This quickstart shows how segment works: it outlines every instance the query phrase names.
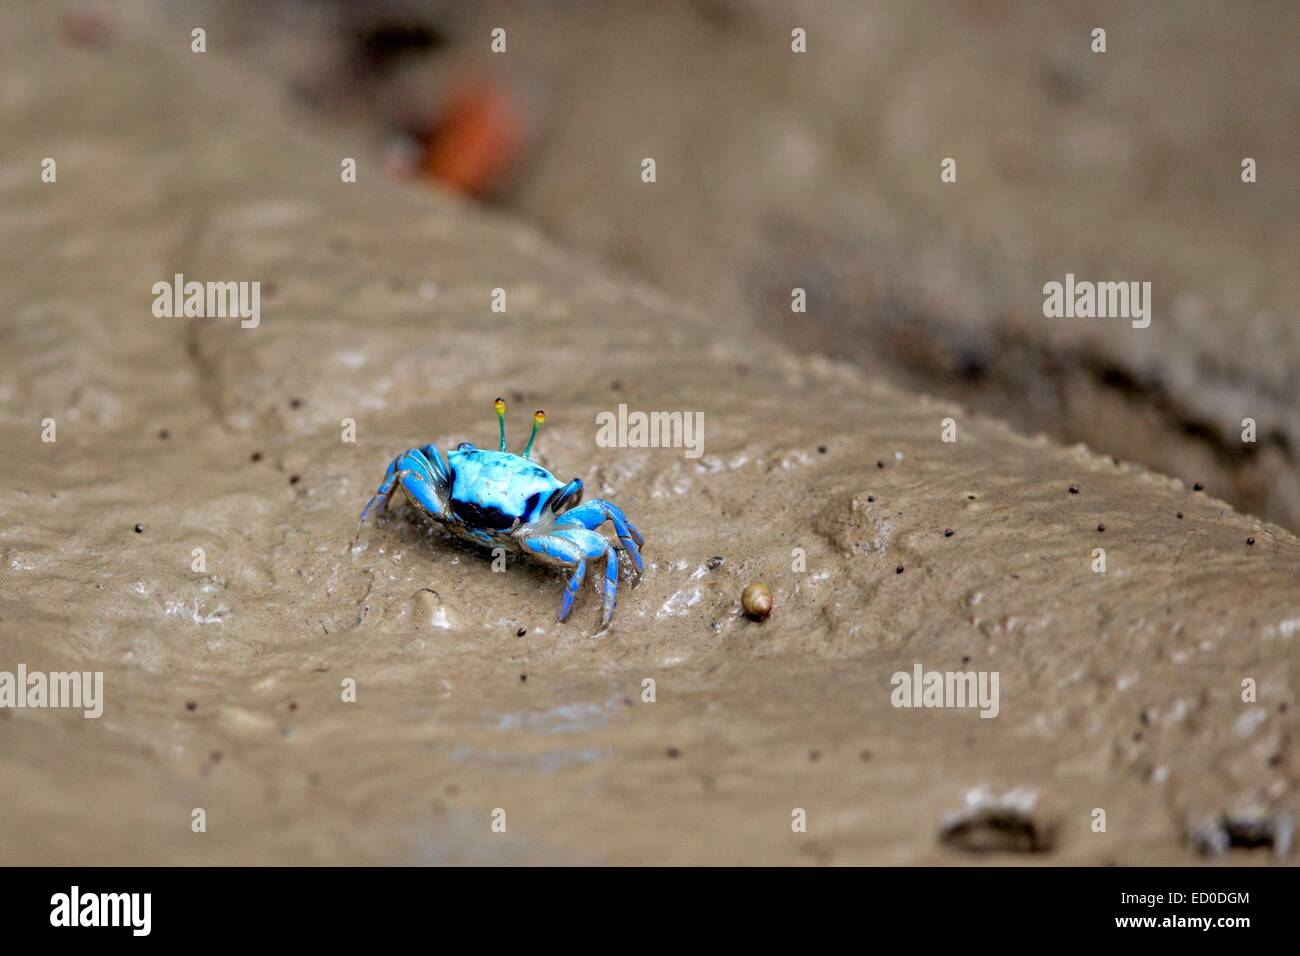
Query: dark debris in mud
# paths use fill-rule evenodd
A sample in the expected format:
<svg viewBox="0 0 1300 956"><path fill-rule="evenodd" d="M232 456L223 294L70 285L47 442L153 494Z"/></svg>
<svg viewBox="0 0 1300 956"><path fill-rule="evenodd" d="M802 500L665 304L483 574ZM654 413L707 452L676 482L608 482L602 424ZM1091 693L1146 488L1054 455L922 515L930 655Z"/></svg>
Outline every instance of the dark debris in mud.
<svg viewBox="0 0 1300 956"><path fill-rule="evenodd" d="M1294 822L1288 814L1245 813L1237 814L1225 813L1199 821L1190 828L1188 838L1193 849L1202 856L1211 857L1223 856L1234 850L1269 850L1275 858L1284 858L1290 854L1294 838Z"/></svg>
<svg viewBox="0 0 1300 956"><path fill-rule="evenodd" d="M1014 791L1004 796L977 794L968 799L966 808L945 818L941 826L939 836L940 843L950 848L976 854L996 853L1045 853L1053 849L1054 831L1036 817L1032 798Z"/></svg>

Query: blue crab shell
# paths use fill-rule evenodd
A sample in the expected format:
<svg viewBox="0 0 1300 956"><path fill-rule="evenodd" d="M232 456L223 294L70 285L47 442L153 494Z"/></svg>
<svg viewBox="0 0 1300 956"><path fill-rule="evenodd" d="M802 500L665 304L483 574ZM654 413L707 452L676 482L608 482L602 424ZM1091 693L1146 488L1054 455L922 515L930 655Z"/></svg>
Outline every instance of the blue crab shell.
<svg viewBox="0 0 1300 956"><path fill-rule="evenodd" d="M518 525L537 520L553 494L564 486L546 468L513 453L478 449L471 445L462 445L447 455L451 481L450 507L455 517L471 528L481 528L494 531L507 531Z"/></svg>

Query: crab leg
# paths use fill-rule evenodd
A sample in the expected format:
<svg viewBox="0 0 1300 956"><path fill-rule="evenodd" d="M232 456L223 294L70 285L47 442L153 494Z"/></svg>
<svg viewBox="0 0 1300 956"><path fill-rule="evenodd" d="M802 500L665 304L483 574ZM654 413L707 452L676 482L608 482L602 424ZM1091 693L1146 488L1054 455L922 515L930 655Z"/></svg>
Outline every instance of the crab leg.
<svg viewBox="0 0 1300 956"><path fill-rule="evenodd" d="M374 508L378 505L380 511L386 511L392 492L407 472L396 470L397 459L390 466L382 483L362 511L358 521L354 543L359 539L363 525Z"/></svg>
<svg viewBox="0 0 1300 956"><path fill-rule="evenodd" d="M441 452L435 444L428 444L422 449L412 449L409 454L414 454L418 452L429 466L430 475L436 483L450 483L449 469Z"/></svg>
<svg viewBox="0 0 1300 956"><path fill-rule="evenodd" d="M608 625L613 613L617 588L617 561L613 550L601 536L592 531L577 528L559 530L549 533L522 538L522 546L529 552L553 563L573 568L573 573L567 583L559 617L560 622L566 621L570 615L574 599L584 579L587 561L607 555L604 589L604 623Z"/></svg>
<svg viewBox="0 0 1300 956"><path fill-rule="evenodd" d="M630 554L638 572L643 571L643 563L640 555L639 546L644 544L644 538L636 527L630 523L619 508L606 500L597 498L580 505L559 516L556 520L556 525L561 528L575 526L592 531L608 520L613 523L617 535L622 545Z"/></svg>
<svg viewBox="0 0 1300 956"><path fill-rule="evenodd" d="M425 451L413 448L395 459L389 466L383 481L361 513L354 542L359 538L363 525L370 514L377 506L380 511L386 510L390 503L392 494L398 484L418 504L435 517L441 517L446 511L445 503L447 479L441 457L435 446L429 445ZM432 451L432 462L426 452Z"/></svg>
<svg viewBox="0 0 1300 956"><path fill-rule="evenodd" d="M611 622L615 609L617 596L618 572L619 568L617 554L612 545L606 545L606 554L605 575L603 599L603 624L607 625ZM639 566L640 562L638 556L637 561Z"/></svg>

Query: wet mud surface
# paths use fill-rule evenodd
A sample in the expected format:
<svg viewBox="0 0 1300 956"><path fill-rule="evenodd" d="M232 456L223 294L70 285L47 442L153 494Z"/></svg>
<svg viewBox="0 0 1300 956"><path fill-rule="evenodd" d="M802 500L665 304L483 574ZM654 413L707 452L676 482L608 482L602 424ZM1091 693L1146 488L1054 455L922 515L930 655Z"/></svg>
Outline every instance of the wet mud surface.
<svg viewBox="0 0 1300 956"><path fill-rule="evenodd" d="M720 0L561 10L503 2L427 8L393 0L308 21L292 50L240 30L244 52L347 128L421 128L466 77L485 78L530 121L531 139L500 191L499 202L571 247L596 253L682 297L704 302L799 349L845 358L906 388L939 394L1066 444L1081 441L1208 489L1246 511L1300 529L1300 284L1296 271L1300 193L1289 157L1300 151L1296 123L1300 23L1288 3L1171 5L955 3L822 3L806 9ZM1153 325L1137 332L1121 320L1044 320L1042 286L1070 274L1095 281L1150 281ZM398 47L349 97L338 86L358 57L346 37L391 38L393 22L425 25L441 43ZM659 164L655 188L631 188L630 177L648 155ZM510 55L494 55L480 37L508 24ZM1097 25L1107 29L1108 52L1094 55L1085 41ZM808 53L789 52L790 27L806 29ZM790 313L792 288L806 290L807 312ZM938 181L943 158L955 160L956 182ZM1243 157L1256 161L1256 182L1241 182ZM1257 441L1241 441L1244 417L1256 420Z"/></svg>

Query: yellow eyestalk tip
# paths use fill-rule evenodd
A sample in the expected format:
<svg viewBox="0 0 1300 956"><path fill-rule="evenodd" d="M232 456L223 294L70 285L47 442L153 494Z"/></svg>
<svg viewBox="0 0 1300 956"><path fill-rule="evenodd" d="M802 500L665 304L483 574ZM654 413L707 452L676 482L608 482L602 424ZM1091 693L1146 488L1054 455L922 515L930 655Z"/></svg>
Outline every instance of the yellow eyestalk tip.
<svg viewBox="0 0 1300 956"><path fill-rule="evenodd" d="M538 410L534 415L534 423L532 431L528 441L522 453L522 458L529 459L533 445L540 427L545 419L545 415L544 411Z"/></svg>
<svg viewBox="0 0 1300 956"><path fill-rule="evenodd" d="M506 444L505 417L506 403L502 398L498 397L493 404L499 420L499 450L504 453L507 449Z"/></svg>

